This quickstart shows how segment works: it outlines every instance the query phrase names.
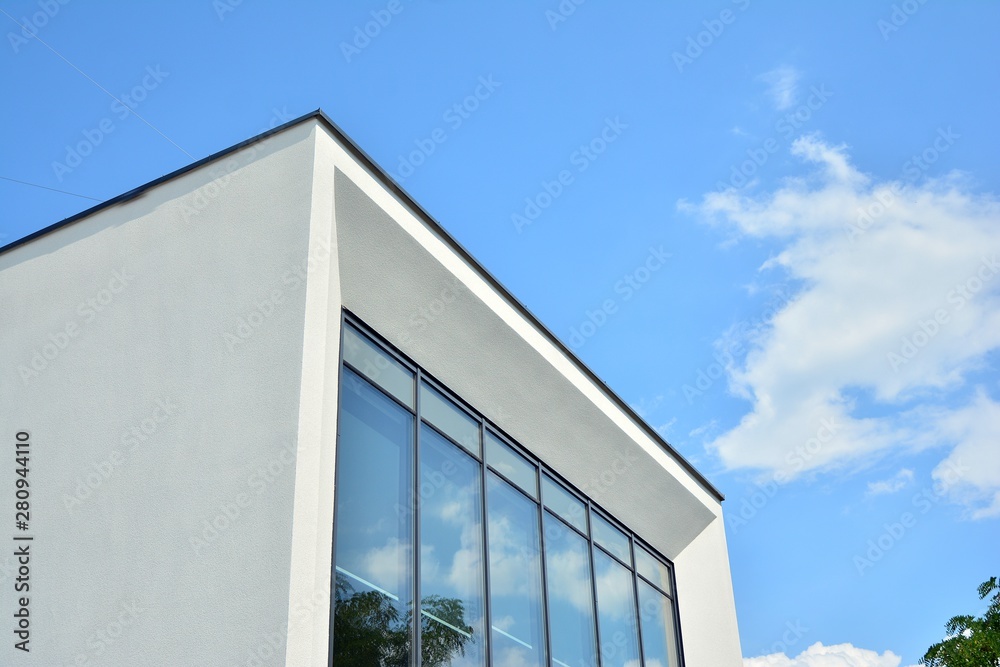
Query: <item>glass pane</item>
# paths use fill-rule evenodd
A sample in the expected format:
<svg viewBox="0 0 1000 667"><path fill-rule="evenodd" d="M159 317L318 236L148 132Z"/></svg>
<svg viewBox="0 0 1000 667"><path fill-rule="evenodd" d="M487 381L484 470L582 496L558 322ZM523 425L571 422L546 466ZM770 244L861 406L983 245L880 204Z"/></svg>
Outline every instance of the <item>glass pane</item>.
<svg viewBox="0 0 1000 667"><path fill-rule="evenodd" d="M595 579L597 584L597 604L601 643L602 667L639 667L640 663L635 594L633 586L633 576L630 570L599 550L594 550Z"/></svg>
<svg viewBox="0 0 1000 667"><path fill-rule="evenodd" d="M537 489L537 474L535 466L491 433L487 432L485 445L486 459L491 466L534 498L538 498Z"/></svg>
<svg viewBox="0 0 1000 667"><path fill-rule="evenodd" d="M640 579L638 583L643 646L646 667L679 667L679 662L673 610L670 599Z"/></svg>
<svg viewBox="0 0 1000 667"><path fill-rule="evenodd" d="M631 564L631 557L628 537L609 522L595 512L591 512L591 517L593 537L596 542L625 563Z"/></svg>
<svg viewBox="0 0 1000 667"><path fill-rule="evenodd" d="M544 504L550 509L585 534L587 534L587 527L586 508L585 504L566 490L559 484L547 476L543 474L543 496Z"/></svg>
<svg viewBox="0 0 1000 667"><path fill-rule="evenodd" d="M542 584L538 506L492 473L488 473L487 486L492 635L492 656L494 666L545 667L544 628L542 609Z"/></svg>
<svg viewBox="0 0 1000 667"><path fill-rule="evenodd" d="M412 372L380 349L350 326L345 326L343 358L365 376L406 405L412 408L414 404L414 381Z"/></svg>
<svg viewBox="0 0 1000 667"><path fill-rule="evenodd" d="M422 425L420 438L420 484L418 502L420 517L421 653L423 666L446 667L469 667L485 665L485 638L483 533L480 464L427 426Z"/></svg>
<svg viewBox="0 0 1000 667"><path fill-rule="evenodd" d="M669 567L636 543L635 556L636 554L636 570L644 577L667 593L672 593L670 572Z"/></svg>
<svg viewBox="0 0 1000 667"><path fill-rule="evenodd" d="M365 667L382 664L411 665L412 571L411 514L404 509L412 500L412 461L413 415L345 367L340 409L336 496L334 662L338 665Z"/></svg>
<svg viewBox="0 0 1000 667"><path fill-rule="evenodd" d="M546 578L549 612L549 629L553 664L565 667L597 667L597 652L589 542L568 528L550 514L544 513Z"/></svg>
<svg viewBox="0 0 1000 667"><path fill-rule="evenodd" d="M447 398L426 384L422 384L420 398L420 416L477 456L481 456L480 445L480 427L478 422Z"/></svg>

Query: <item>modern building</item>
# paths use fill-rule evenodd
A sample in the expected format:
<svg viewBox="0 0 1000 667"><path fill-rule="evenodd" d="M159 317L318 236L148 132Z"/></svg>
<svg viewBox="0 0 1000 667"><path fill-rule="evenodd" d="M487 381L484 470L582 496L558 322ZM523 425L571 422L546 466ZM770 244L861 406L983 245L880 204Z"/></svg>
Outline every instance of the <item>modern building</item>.
<svg viewBox="0 0 1000 667"><path fill-rule="evenodd" d="M0 486L14 538L0 556L3 628L0 664L15 666L250 666L738 667L741 659L720 493L579 360L320 111L272 130L0 249L0 430L9 447Z"/></svg>

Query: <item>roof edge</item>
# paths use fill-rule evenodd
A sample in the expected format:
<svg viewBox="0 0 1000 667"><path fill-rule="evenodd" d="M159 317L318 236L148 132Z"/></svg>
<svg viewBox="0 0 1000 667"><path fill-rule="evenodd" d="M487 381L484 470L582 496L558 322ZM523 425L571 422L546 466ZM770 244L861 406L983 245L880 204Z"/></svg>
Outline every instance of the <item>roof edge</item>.
<svg viewBox="0 0 1000 667"><path fill-rule="evenodd" d="M560 339L550 330L520 301L426 211L370 156L359 146L320 108L312 111L178 169L14 241L0 248L0 255L107 208L135 199L150 189L309 120L319 120L334 136L365 168L423 221L435 230L446 243L478 272L506 300L559 350L648 436L662 448L707 491L721 503L726 497L700 472L664 438L643 419Z"/></svg>

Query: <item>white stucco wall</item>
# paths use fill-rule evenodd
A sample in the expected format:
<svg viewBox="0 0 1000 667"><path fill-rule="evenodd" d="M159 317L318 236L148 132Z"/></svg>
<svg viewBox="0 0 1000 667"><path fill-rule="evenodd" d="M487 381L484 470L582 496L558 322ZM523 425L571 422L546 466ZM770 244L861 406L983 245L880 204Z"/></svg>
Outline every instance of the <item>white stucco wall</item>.
<svg viewBox="0 0 1000 667"><path fill-rule="evenodd" d="M31 630L30 655L14 649L10 528L1 552L0 665L62 665L245 665L250 652L284 639L289 607L289 571L306 289L287 282L288 273L305 260L310 223L314 125L300 125L209 166L196 170L0 255L0 431L8 453L0 477L0 496L8 528L13 520L14 438L18 430L31 433ZM240 335L239 320L262 310L259 323ZM36 361L37 374L25 373L36 353L53 357Z"/></svg>

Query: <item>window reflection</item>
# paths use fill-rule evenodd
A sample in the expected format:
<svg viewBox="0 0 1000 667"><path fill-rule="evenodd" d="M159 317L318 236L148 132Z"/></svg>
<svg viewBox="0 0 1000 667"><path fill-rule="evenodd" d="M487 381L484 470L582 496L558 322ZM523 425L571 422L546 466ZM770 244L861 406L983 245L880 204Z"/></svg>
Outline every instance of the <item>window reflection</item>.
<svg viewBox="0 0 1000 667"><path fill-rule="evenodd" d="M545 506L550 509L583 533L587 535L587 508L584 503L547 475L543 475L542 482L542 495Z"/></svg>
<svg viewBox="0 0 1000 667"><path fill-rule="evenodd" d="M338 456L338 497L335 548L336 576L335 585L334 652L336 665L349 667L400 666L410 665L410 625L412 586L409 563L411 558L411 513L405 510L411 497L411 457L414 419L408 412L345 367L342 386Z"/></svg>
<svg viewBox="0 0 1000 667"><path fill-rule="evenodd" d="M629 570L599 549L594 549L594 560L599 626L600 630L602 663L603 667L640 667L639 647L633 574Z"/></svg>
<svg viewBox="0 0 1000 667"><path fill-rule="evenodd" d="M369 337L346 328L337 457L337 495L334 555L333 665L349 667L625 667L679 667L679 639L672 596L672 567L639 544L635 535L609 520L528 453L516 450L488 431L480 417L420 379L419 372L402 365ZM419 580L420 599L414 603L415 575ZM419 632L420 656L411 644ZM414 388L419 386L420 400L414 403ZM419 550L412 545L419 533ZM412 412L419 403L419 419ZM483 523L484 501L488 523Z"/></svg>
<svg viewBox="0 0 1000 667"><path fill-rule="evenodd" d="M636 543L635 554L637 572L663 591L667 593L672 593L670 571L668 567L643 548Z"/></svg>
<svg viewBox="0 0 1000 667"><path fill-rule="evenodd" d="M544 517L545 559L550 639L553 663L565 667L597 667L597 653L589 542L546 512Z"/></svg>
<svg viewBox="0 0 1000 667"><path fill-rule="evenodd" d="M425 383L420 385L421 417L432 424L476 456L481 456L480 437L480 424L453 402L442 394Z"/></svg>
<svg viewBox="0 0 1000 667"><path fill-rule="evenodd" d="M480 464L428 426L422 425L420 436L420 483L418 500L420 515L421 550L420 554L421 610L421 652L424 666L472 667L485 665L485 646L483 534Z"/></svg>
<svg viewBox="0 0 1000 667"><path fill-rule="evenodd" d="M536 500L538 496L537 485L537 474L535 466L491 433L487 431L485 441L485 454L487 463Z"/></svg>
<svg viewBox="0 0 1000 667"><path fill-rule="evenodd" d="M350 327L345 327L343 342L343 359L374 383L382 388L402 402L412 408L414 403L414 384L413 373L381 350L365 337Z"/></svg>
<svg viewBox="0 0 1000 667"><path fill-rule="evenodd" d="M609 552L625 563L631 564L631 559L629 538L605 519L595 512L591 512L591 522L594 541L603 547Z"/></svg>
<svg viewBox="0 0 1000 667"><path fill-rule="evenodd" d="M679 667L680 663L678 656L673 609L670 599L640 579L638 585L643 647L647 667Z"/></svg>
<svg viewBox="0 0 1000 667"><path fill-rule="evenodd" d="M487 487L490 582L491 589L492 653L494 667L541 667L545 666L544 627L542 608L542 580L538 509L537 505L491 472L487 475Z"/></svg>

